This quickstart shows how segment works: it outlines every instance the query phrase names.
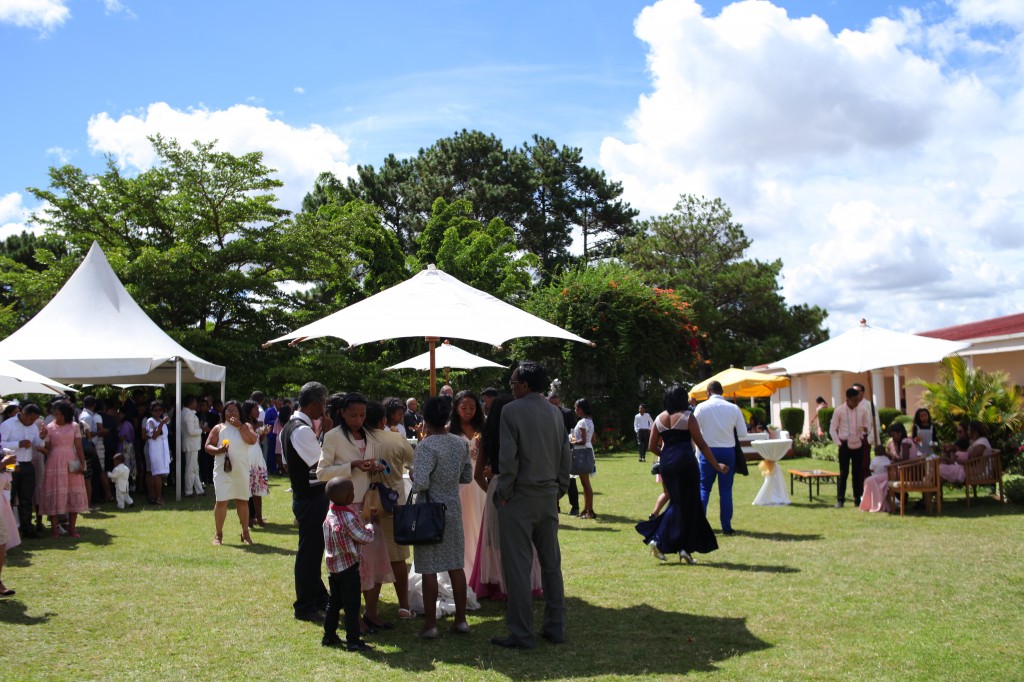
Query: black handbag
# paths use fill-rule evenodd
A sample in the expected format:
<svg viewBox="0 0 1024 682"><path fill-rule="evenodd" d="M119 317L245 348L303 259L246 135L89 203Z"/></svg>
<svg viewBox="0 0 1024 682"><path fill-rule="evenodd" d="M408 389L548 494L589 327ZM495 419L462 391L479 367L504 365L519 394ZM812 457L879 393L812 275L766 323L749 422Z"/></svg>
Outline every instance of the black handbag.
<svg viewBox="0 0 1024 682"><path fill-rule="evenodd" d="M573 449L572 454L572 458L570 470L570 474L575 476L593 474L596 470L596 465L594 453L591 448L583 447L578 447Z"/></svg>
<svg viewBox="0 0 1024 682"><path fill-rule="evenodd" d="M737 431L734 428L735 447L735 461L734 468L736 474L745 476L749 475L748 466L740 444Z"/></svg>
<svg viewBox="0 0 1024 682"><path fill-rule="evenodd" d="M418 495L416 503L395 506L393 523L395 543L401 545L427 545L438 544L443 541L446 522L446 505L442 503L430 502L429 493L422 493L423 502Z"/></svg>

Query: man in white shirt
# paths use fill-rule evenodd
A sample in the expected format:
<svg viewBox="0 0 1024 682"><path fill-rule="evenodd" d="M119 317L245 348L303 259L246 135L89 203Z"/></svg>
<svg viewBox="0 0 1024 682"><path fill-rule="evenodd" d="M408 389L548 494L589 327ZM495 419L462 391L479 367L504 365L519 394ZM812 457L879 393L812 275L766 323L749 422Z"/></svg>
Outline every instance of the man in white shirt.
<svg viewBox="0 0 1024 682"><path fill-rule="evenodd" d="M334 425L326 411L328 389L318 382L309 382L301 388L298 398L298 408L280 434L283 457L286 463L293 496L292 511L299 524L299 537L294 569L296 596L293 606L295 619L317 622L323 621L329 593L322 580L321 564L325 549L322 525L328 513L329 503L324 491L325 484L317 479L315 472L322 453L321 444L313 430L313 420L321 419L321 430L326 434Z"/></svg>
<svg viewBox="0 0 1024 682"><path fill-rule="evenodd" d="M17 467L12 477L12 497L17 497L21 536L27 538L38 538L38 533L32 524L32 515L36 482L36 474L33 459L34 452L45 453L44 443L40 436L39 428L36 423L41 413L40 409L34 403L26 403L18 414L0 424L0 442L3 448L14 451L16 455Z"/></svg>
<svg viewBox="0 0 1024 682"><path fill-rule="evenodd" d="M634 430L636 434L640 462L646 462L646 453L648 449L651 428L653 427L653 418L647 413L645 404L639 404L638 413L634 418Z"/></svg>
<svg viewBox="0 0 1024 682"><path fill-rule="evenodd" d="M716 479L719 483L720 509L720 518L723 535L731 535L735 533L731 521L733 513L732 491L735 472L736 444L737 438L747 436L746 426L742 412L736 405L725 400L723 396L723 387L719 381L711 381L707 389L710 398L697 406L693 413L697 420L702 434L716 460L728 466L728 473L722 473L711 465L702 454L698 454L700 473L701 498L706 514L708 502Z"/></svg>
<svg viewBox="0 0 1024 682"><path fill-rule="evenodd" d="M840 509L844 506L846 487L852 464L853 478L852 485L855 507L859 508L863 489L863 477L862 459L865 445L871 442L873 435L873 422L866 402L861 401L859 389L850 387L846 392L846 402L835 409L829 430L832 441L839 446L839 459L840 473L837 485L837 500L835 507Z"/></svg>

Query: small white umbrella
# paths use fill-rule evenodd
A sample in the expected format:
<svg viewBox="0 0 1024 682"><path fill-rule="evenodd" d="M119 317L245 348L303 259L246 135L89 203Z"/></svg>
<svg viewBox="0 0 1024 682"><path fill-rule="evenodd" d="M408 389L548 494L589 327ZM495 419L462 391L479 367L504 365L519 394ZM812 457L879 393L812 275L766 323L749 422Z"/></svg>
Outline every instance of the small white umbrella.
<svg viewBox="0 0 1024 682"><path fill-rule="evenodd" d="M440 338L448 337L478 341L497 346L512 338L527 337L546 337L561 338L591 345L587 340L466 284L431 265L425 270L399 284L271 341L266 345L287 340L294 344L309 339L327 336L335 336L354 346L376 341L409 337L423 337L428 341L429 356L434 357L435 345ZM435 395L436 359L431 365L431 394Z"/></svg>
<svg viewBox="0 0 1024 682"><path fill-rule="evenodd" d="M484 367L503 368L504 366L481 357L472 354L445 341L436 347L435 354L435 367L440 367L462 369L475 369ZM386 368L388 370L410 369L423 371L430 370L431 354L427 352Z"/></svg>
<svg viewBox="0 0 1024 682"><path fill-rule="evenodd" d="M31 393L37 393L63 395L65 391L75 391L70 387L62 384L11 361L0 359L0 395Z"/></svg>
<svg viewBox="0 0 1024 682"><path fill-rule="evenodd" d="M785 370L786 374L793 375L823 372L840 372L861 373L876 369L934 362L966 348L972 344L932 338L871 327L863 319L859 326L810 348L767 365L766 370Z"/></svg>

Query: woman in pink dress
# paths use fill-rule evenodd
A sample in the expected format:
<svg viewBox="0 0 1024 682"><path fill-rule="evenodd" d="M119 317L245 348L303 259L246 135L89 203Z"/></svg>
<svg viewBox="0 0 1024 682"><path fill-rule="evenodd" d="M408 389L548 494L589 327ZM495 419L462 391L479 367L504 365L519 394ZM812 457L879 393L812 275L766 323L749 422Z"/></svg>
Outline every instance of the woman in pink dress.
<svg viewBox="0 0 1024 682"><path fill-rule="evenodd" d="M21 544L21 538L17 524L16 518L11 506L10 501L12 478L12 474L4 468L0 468L0 514L7 529L7 537L4 543L4 547L9 550Z"/></svg>
<svg viewBox="0 0 1024 682"><path fill-rule="evenodd" d="M971 421L968 425L966 431L966 437L970 444L965 450L947 446L944 452L943 461L939 466L940 476L943 481L955 484L963 484L965 480L965 470L962 462L979 457L991 452L992 448L987 436L987 428L981 421ZM958 440L962 436L963 426L958 424L957 431Z"/></svg>
<svg viewBox="0 0 1024 682"><path fill-rule="evenodd" d="M475 465L478 460L480 449L481 435L484 425L484 417L481 403L475 393L469 390L463 390L456 395L448 425L449 433L460 436L469 444L471 462ZM462 506L462 515L464 538L464 569L467 577L472 577L486 498L486 493L476 482L460 485L460 499Z"/></svg>
<svg viewBox="0 0 1024 682"><path fill-rule="evenodd" d="M89 509L83 473L86 465L79 426L74 420L74 412L69 402L61 401L56 404L55 420L47 426L47 448L49 453L47 457L41 513L50 517L52 538L60 538L56 517L67 514L68 518L68 534L73 538L78 538L77 523L78 514Z"/></svg>

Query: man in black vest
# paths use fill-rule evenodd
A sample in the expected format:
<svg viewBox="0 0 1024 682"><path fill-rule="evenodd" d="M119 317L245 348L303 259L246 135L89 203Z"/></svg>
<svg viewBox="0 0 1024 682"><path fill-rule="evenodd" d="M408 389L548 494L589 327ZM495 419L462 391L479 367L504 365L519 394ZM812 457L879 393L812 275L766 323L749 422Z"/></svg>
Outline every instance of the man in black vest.
<svg viewBox="0 0 1024 682"><path fill-rule="evenodd" d="M280 433L282 452L287 464L293 498L292 508L299 525L299 537L294 569L296 596L294 604L294 615L296 619L322 623L329 594L321 577L321 564L325 549L322 525L327 515L329 503L324 492L325 484L316 478L316 470L322 448L313 430L313 420L322 418L321 431L327 432L333 425L325 409L329 389L317 382L309 382L302 387L298 399L299 408Z"/></svg>

